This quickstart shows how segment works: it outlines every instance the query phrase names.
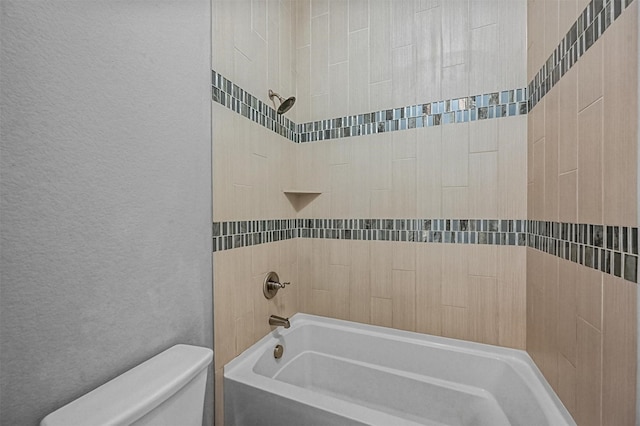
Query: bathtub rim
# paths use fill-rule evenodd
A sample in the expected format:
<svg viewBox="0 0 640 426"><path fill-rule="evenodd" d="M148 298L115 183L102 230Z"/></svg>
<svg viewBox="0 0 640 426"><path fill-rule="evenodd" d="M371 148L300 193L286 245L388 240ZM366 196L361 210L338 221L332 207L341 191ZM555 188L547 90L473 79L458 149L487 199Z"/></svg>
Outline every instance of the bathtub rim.
<svg viewBox="0 0 640 426"><path fill-rule="evenodd" d="M523 350L409 331L302 313L297 313L290 318L291 328L277 327L224 366L223 371L223 380L233 380L273 394L273 379L255 372L253 368L263 354L289 334L306 325L317 325L328 328L359 333L374 337L379 337L468 354L501 361L512 367L518 376L530 386L537 399L541 410L550 421L561 418L568 425L576 425L570 414L528 353ZM313 392L278 380L279 385L289 391L282 396L299 400L299 395ZM319 404L328 411L337 412L329 405Z"/></svg>

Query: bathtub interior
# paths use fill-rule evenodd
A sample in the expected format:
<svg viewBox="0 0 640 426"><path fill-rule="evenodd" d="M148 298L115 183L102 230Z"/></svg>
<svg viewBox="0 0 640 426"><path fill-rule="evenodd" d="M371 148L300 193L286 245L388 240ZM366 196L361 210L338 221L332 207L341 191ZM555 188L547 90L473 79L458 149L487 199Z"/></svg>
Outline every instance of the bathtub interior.
<svg viewBox="0 0 640 426"><path fill-rule="evenodd" d="M277 330L261 341L247 366L254 375L277 382L282 390L294 388L293 394L322 396L344 403L351 403L413 423L476 425L516 425L573 424L568 413L555 414L554 408L564 409L556 398L548 397L549 389L524 352L443 338L380 328L298 314L292 318L292 328L288 330ZM272 351L277 342L286 347L282 359L274 359Z"/></svg>

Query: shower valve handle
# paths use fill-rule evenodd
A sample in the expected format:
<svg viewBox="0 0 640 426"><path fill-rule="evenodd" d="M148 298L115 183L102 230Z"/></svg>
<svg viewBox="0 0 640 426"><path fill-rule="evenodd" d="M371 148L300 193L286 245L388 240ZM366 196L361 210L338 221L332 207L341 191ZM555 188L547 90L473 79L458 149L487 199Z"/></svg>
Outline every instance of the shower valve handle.
<svg viewBox="0 0 640 426"><path fill-rule="evenodd" d="M284 289L288 285L290 285L290 282L283 282L281 283L279 278L277 274L272 271L267 274L264 280L263 285L263 293L266 298L269 299L273 298L275 296L279 289Z"/></svg>
<svg viewBox="0 0 640 426"><path fill-rule="evenodd" d="M285 282L281 283L279 282L269 281L268 284L269 287L280 289L284 289L286 287L284 286L290 285L290 282Z"/></svg>

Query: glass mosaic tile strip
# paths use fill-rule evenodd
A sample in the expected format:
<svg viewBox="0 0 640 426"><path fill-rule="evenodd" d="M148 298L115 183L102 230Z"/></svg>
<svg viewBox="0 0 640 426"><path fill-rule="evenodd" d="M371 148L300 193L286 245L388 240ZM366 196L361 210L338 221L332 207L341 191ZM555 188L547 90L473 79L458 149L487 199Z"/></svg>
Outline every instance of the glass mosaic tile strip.
<svg viewBox="0 0 640 426"><path fill-rule="evenodd" d="M214 252L263 244L273 242L297 238L298 232L296 219L275 219L273 220L257 220L241 221L213 222L213 250Z"/></svg>
<svg viewBox="0 0 640 426"><path fill-rule="evenodd" d="M273 107L263 102L248 92L238 86L215 71L212 71L212 100L230 109L248 119L294 142L297 142L296 124L283 115L279 115Z"/></svg>
<svg viewBox="0 0 640 426"><path fill-rule="evenodd" d="M260 100L215 71L212 71L212 100L296 143L311 142L426 127L468 122L528 114L528 88L520 88L459 98L444 100L361 114L297 124L285 117L277 114L274 108Z"/></svg>
<svg viewBox="0 0 640 426"><path fill-rule="evenodd" d="M568 31L532 80L528 85L529 99L528 110L533 109L536 105L558 82L566 73L602 35L634 0L591 0Z"/></svg>
<svg viewBox="0 0 640 426"><path fill-rule="evenodd" d="M463 219L287 219L283 220L269 220L218 222L213 222L213 252L295 238L316 238L381 241L399 241L433 243L512 245L525 246L527 235L525 220Z"/></svg>
<svg viewBox="0 0 640 426"><path fill-rule="evenodd" d="M411 129L468 122L528 114L527 88L520 88L484 94L408 106L349 116L298 124L297 129L301 143Z"/></svg>
<svg viewBox="0 0 640 426"><path fill-rule="evenodd" d="M220 222L213 222L213 252L297 238L310 238L379 241L399 241L423 243L479 244L525 246L637 283L638 273L638 228L634 227L507 219L273 219Z"/></svg>
<svg viewBox="0 0 640 426"><path fill-rule="evenodd" d="M628 281L637 282L638 260L638 228L634 227L584 224L539 221L528 221L527 226L529 235L528 242L529 247L533 248L564 259L623 278Z"/></svg>

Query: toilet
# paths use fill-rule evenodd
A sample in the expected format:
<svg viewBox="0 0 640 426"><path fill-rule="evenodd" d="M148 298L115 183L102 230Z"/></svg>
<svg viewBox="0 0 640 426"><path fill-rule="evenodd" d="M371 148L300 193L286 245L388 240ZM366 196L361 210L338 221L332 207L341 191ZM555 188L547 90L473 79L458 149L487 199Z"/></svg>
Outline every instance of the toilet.
<svg viewBox="0 0 640 426"><path fill-rule="evenodd" d="M201 426L202 422L207 373L208 367L212 360L213 353L211 349L195 346L180 344L172 347L48 415L41 421L40 426L89 426L124 425Z"/></svg>

